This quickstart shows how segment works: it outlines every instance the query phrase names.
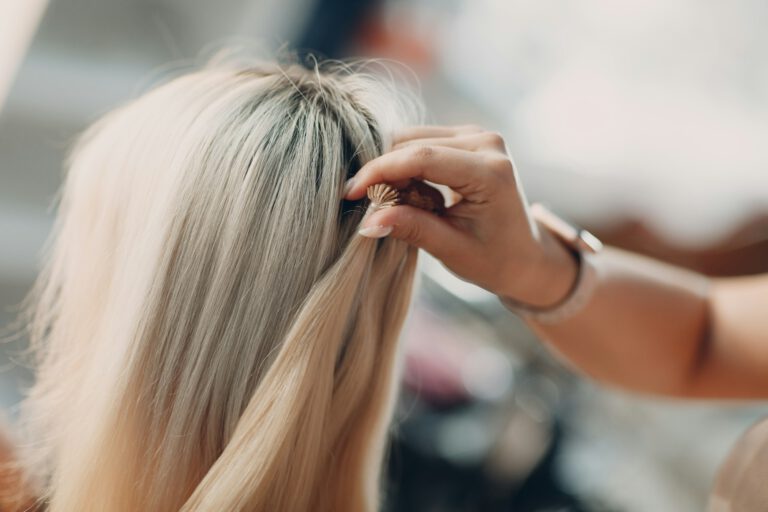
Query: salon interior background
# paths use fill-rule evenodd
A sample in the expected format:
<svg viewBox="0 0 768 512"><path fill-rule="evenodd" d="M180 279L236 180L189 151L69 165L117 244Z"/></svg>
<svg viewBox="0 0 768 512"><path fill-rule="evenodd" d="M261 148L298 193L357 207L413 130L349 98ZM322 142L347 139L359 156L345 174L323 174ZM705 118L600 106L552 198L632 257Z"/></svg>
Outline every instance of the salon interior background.
<svg viewBox="0 0 768 512"><path fill-rule="evenodd" d="M51 204L61 178L61 162L73 137L102 111L133 96L173 70L227 45L310 49L329 57L369 56L402 60L416 72L433 122L482 124L505 134L529 194L592 228L608 241L713 274L741 274L768 271L768 32L768 4L758 1L651 0L644 2L481 0L49 0L3 0L0 7L0 320L6 326L36 273L40 251L51 224ZM422 265L423 287L405 335L407 353L403 392L390 460L387 509L402 511L544 510L701 511L710 480L730 443L765 408L704 403L683 406L595 388L544 353L521 324L504 311L492 297L451 277L427 258ZM24 339L1 346L0 401L11 417L30 373L19 361Z"/></svg>

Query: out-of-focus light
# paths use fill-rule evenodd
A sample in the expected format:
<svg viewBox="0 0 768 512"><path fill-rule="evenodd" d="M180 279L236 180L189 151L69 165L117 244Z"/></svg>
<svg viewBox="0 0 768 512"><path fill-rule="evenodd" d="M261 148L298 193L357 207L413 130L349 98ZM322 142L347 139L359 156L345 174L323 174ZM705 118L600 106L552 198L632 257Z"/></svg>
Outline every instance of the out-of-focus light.
<svg viewBox="0 0 768 512"><path fill-rule="evenodd" d="M428 254L422 254L420 261L420 270L427 276L451 294L469 303L481 303L497 300L495 295L477 286L459 278L446 269L440 262Z"/></svg>
<svg viewBox="0 0 768 512"><path fill-rule="evenodd" d="M511 363L504 354L492 347L482 346L472 352L462 370L462 380L467 390L476 398L488 401L496 401L501 399L511 390L513 382L513 372Z"/></svg>
<svg viewBox="0 0 768 512"><path fill-rule="evenodd" d="M484 458L491 446L494 440L493 430L487 417L467 414L450 419L443 424L437 431L437 449L442 456L456 463L462 464L475 464Z"/></svg>
<svg viewBox="0 0 768 512"><path fill-rule="evenodd" d="M566 0L553 9L546 3L527 0L473 0L459 3L461 12L446 30L441 55L446 74L467 95L494 116L507 119L504 132L529 197L546 199L564 214L601 228L612 224L612 217L641 219L658 234L680 245L707 245L729 235L735 227L762 213L768 200L768 157L764 149L768 133L768 64L765 26L768 11L753 2L713 2L649 0L635 3Z"/></svg>

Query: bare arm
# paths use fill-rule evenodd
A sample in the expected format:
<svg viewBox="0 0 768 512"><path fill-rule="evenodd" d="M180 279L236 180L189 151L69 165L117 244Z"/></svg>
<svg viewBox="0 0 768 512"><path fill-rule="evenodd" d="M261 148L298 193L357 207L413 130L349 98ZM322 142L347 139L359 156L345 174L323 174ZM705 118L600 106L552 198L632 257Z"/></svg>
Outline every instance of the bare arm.
<svg viewBox="0 0 768 512"><path fill-rule="evenodd" d="M602 271L599 284L589 304L575 316L556 325L531 325L544 341L584 372L598 380L633 391L683 397L768 398L768 277L710 280L698 274L615 249L608 249L597 258ZM393 236L423 248L441 260L454 273L489 290L534 305L554 304L568 292L576 273L576 262L555 239L531 220L524 194L500 136L472 126L464 127L418 127L404 131L393 151L365 165L348 187L349 199L361 198L367 186L381 181L399 185L415 178L445 184L461 194L464 199L441 218L405 205L379 211L366 221L367 236Z"/></svg>
<svg viewBox="0 0 768 512"><path fill-rule="evenodd" d="M577 316L555 325L532 325L535 331L557 351L593 378L624 388L636 391L685 397L729 398L768 398L768 314L768 277L735 278L709 280L703 276L630 253L609 249L598 258L602 273L600 283L590 303Z"/></svg>

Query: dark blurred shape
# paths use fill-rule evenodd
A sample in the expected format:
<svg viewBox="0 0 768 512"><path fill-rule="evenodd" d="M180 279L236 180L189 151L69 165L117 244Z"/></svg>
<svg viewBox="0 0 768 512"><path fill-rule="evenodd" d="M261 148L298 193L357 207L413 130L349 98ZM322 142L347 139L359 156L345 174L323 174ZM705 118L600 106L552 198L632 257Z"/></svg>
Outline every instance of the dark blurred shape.
<svg viewBox="0 0 768 512"><path fill-rule="evenodd" d="M317 0L309 17L303 34L297 44L297 51L302 58L311 54L326 58L341 58L346 55L345 51L358 32L367 16L371 14L379 4L379 0Z"/></svg>
<svg viewBox="0 0 768 512"><path fill-rule="evenodd" d="M556 473L562 437L561 415L568 396L564 391L568 377L531 356L520 358L495 341L495 332L480 328L472 313L444 302L439 309L425 299L417 302L406 332L403 388L396 418L389 462L385 511L401 512L418 511L450 512L491 511L591 511L569 492Z"/></svg>
<svg viewBox="0 0 768 512"><path fill-rule="evenodd" d="M749 218L733 228L727 235L706 246L694 248L682 246L662 236L647 223L637 219L627 219L615 225L611 228L593 231L606 243L621 248L649 256L712 276L731 276L760 274L768 271L768 213Z"/></svg>

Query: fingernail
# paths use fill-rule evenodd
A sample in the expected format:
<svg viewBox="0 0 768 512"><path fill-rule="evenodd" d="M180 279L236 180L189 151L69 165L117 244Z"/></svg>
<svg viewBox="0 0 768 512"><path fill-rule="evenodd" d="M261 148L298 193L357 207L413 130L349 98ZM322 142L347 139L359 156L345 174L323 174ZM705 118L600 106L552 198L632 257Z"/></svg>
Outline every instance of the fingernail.
<svg viewBox="0 0 768 512"><path fill-rule="evenodd" d="M343 195L346 197L349 193L354 185L355 179L354 177L347 180L344 185L343 191Z"/></svg>
<svg viewBox="0 0 768 512"><path fill-rule="evenodd" d="M370 238L381 238L385 237L391 233L394 227L390 226L371 226L362 228L358 231L359 235Z"/></svg>

